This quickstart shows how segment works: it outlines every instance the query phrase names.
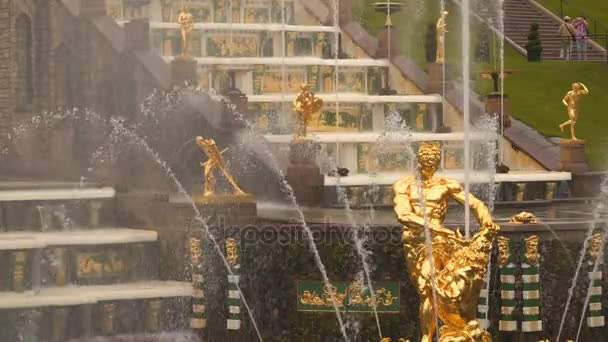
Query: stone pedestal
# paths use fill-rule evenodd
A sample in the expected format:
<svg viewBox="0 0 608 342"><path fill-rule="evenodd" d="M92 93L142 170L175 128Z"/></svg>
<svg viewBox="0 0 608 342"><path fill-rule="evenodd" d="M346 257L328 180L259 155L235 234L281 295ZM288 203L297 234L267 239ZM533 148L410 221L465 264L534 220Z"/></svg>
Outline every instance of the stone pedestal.
<svg viewBox="0 0 608 342"><path fill-rule="evenodd" d="M485 108L486 112L491 113L496 113L498 123L503 123L505 128L510 127L511 123L510 114L511 114L510 107L510 99L508 95L504 94L501 102L501 94L497 93L492 93L485 96ZM502 112L502 120L500 118Z"/></svg>
<svg viewBox="0 0 608 342"><path fill-rule="evenodd" d="M320 148L320 144L305 140L295 141L290 144L290 157L289 155L290 164L287 170L287 180L293 189L296 198L298 203L309 206L318 206L321 201L321 196L324 183L324 178L319 169L315 161L316 156Z"/></svg>
<svg viewBox="0 0 608 342"><path fill-rule="evenodd" d="M571 172L577 174L584 173L588 171L588 165L585 156L585 142L581 140L576 140L564 139L560 141L560 170L565 171Z"/></svg>
<svg viewBox="0 0 608 342"><path fill-rule="evenodd" d="M174 85L183 86L187 83L190 84L196 84L197 80L197 64L195 59L191 57L187 56L178 56L171 62L171 66L172 82Z"/></svg>
<svg viewBox="0 0 608 342"><path fill-rule="evenodd" d="M428 71L429 79L426 92L429 93L437 93L442 94L443 92L444 77L443 72L443 64L435 63L430 63L428 66Z"/></svg>

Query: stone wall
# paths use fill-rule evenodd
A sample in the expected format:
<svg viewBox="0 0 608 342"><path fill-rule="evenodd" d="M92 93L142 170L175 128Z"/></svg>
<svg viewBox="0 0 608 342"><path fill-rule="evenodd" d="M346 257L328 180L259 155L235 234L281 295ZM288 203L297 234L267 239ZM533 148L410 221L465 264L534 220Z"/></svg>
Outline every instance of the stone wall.
<svg viewBox="0 0 608 342"><path fill-rule="evenodd" d="M80 108L92 109L103 117L114 115L135 119L142 99L156 88L165 89L168 84L168 65L150 51L144 43L134 47L127 44L125 30L98 8L105 10L104 0L75 1L63 0L0 0L0 142L1 150L8 150L9 162L4 164L1 172L5 177L68 179L83 173L81 155L74 147L83 144L77 140L79 136L87 138L97 132L82 133L82 128L71 118L59 121L49 117L41 124L32 124L33 117L48 112L63 112L67 109ZM141 39L148 40L147 33Z"/></svg>

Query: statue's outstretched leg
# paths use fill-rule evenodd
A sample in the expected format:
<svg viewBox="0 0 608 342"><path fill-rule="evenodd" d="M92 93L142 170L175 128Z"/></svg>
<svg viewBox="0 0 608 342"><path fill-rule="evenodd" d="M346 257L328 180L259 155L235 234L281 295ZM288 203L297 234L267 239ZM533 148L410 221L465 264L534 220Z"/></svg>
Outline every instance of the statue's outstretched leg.
<svg viewBox="0 0 608 342"><path fill-rule="evenodd" d="M235 194L244 194L244 191L242 191L230 174L224 169L222 169L223 172L226 178L233 188Z"/></svg>

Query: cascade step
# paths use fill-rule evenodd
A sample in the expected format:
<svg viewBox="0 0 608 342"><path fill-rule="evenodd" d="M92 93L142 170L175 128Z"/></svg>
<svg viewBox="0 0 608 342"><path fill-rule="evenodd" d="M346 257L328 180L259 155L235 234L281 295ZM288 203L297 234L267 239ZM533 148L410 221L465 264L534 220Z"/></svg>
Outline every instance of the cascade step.
<svg viewBox="0 0 608 342"><path fill-rule="evenodd" d="M0 292L0 309L17 309L62 306L70 306L90 304L106 301L113 301L136 300L157 298L188 297L192 295L192 282L168 281L144 281L140 282L106 285L71 286L44 288L40 289L39 292L30 291L18 293L14 292Z"/></svg>
<svg viewBox="0 0 608 342"><path fill-rule="evenodd" d="M22 189L0 190L0 202L25 201L54 201L77 200L110 199L114 197L117 191L110 187L103 187L101 188L65 188L31 189Z"/></svg>
<svg viewBox="0 0 608 342"><path fill-rule="evenodd" d="M156 241L158 238L158 232L150 230L122 228L97 228L93 229L82 229L63 231L42 232L26 231L0 233L0 250L13 250L34 249L55 246L107 245L114 244L124 244Z"/></svg>

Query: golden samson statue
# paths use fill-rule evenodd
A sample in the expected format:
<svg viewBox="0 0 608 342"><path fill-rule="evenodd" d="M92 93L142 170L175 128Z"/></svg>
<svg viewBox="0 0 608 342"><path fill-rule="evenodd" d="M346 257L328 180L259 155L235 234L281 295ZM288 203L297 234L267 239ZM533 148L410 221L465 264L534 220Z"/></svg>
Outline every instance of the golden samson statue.
<svg viewBox="0 0 608 342"><path fill-rule="evenodd" d="M465 203L465 193L462 186L456 181L434 175L441 161L441 152L439 143L421 143L417 156L419 177L408 176L394 184L394 209L399 222L403 225L403 240L407 267L411 281L417 289L421 302L419 316L422 333L422 342L431 342L437 330L436 323L436 314L443 325L439 331L439 342L491 342L491 335L481 328L476 320L479 293L484 284L489 255L494 239L500 228L494 223L486 206L473 195L469 195L469 204L482 229L468 241L459 233L443 227L450 198L461 204ZM432 258L426 242L425 229L428 229L432 247Z"/></svg>
<svg viewBox="0 0 608 342"><path fill-rule="evenodd" d="M569 118L570 119L559 125L560 130L564 133L565 126L570 125L571 135L571 140L578 140L575 134L575 128L579 115L578 107L579 107L580 98L585 95L589 95L589 91L586 86L582 82L572 83L572 90L568 92L565 96L562 101L566 107Z"/></svg>

